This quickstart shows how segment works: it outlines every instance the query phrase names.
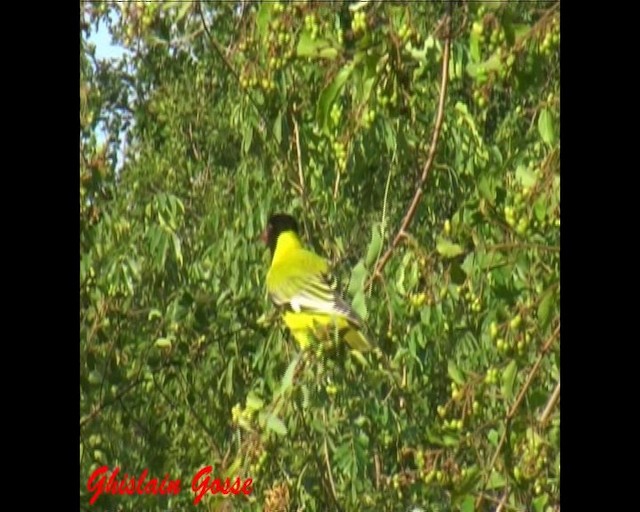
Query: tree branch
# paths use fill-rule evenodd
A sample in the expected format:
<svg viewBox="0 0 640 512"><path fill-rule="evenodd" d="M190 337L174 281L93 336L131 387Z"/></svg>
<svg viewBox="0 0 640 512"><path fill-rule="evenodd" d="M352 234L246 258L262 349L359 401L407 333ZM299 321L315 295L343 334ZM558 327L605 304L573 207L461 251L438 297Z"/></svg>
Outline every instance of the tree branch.
<svg viewBox="0 0 640 512"><path fill-rule="evenodd" d="M446 30L445 43L443 52L440 91L438 105L432 138L426 162L424 166L413 197L411 202L402 221L399 229L392 243L383 255L378 261L372 274L372 278L379 277L382 270L390 258L393 252L397 246L404 237L409 226L415 214L421 198L424 192L423 188L434 161L438 142L440 136L444 114L444 110L448 81L448 73L450 56L451 36L450 28L451 22L451 14L447 13L445 22Z"/></svg>
<svg viewBox="0 0 640 512"><path fill-rule="evenodd" d="M551 396L548 401L546 406L541 415L539 421L541 425L544 425L547 421L551 413L559 398L560 394L560 382L558 382Z"/></svg>
<svg viewBox="0 0 640 512"><path fill-rule="evenodd" d="M496 463L498 457L506 441L511 422L532 382L541 364L543 359L549 350L552 344L560 333L560 325L558 324L554 331L548 338L543 346L536 362L530 371L513 405L506 414L505 421L505 427L492 458L487 468L487 475L490 475L492 469ZM480 509L484 496L483 496L488 480L488 476L485 480L482 491L476 500L476 509Z"/></svg>

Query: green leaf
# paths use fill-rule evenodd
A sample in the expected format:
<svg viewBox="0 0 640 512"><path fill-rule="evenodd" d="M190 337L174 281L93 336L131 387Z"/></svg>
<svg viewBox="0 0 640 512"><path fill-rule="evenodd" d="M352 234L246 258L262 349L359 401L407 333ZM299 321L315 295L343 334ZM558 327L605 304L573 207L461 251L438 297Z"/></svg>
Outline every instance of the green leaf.
<svg viewBox="0 0 640 512"><path fill-rule="evenodd" d="M368 315L368 311L367 309L365 295L363 290L359 290L354 296L351 304L354 311L363 321L367 319Z"/></svg>
<svg viewBox="0 0 640 512"><path fill-rule="evenodd" d="M518 165L515 172L515 177L523 187L532 188L530 187L534 186L537 180L536 176L533 171L522 165Z"/></svg>
<svg viewBox="0 0 640 512"><path fill-rule="evenodd" d="M349 11L354 12L364 8L365 6L369 4L371 0L361 0L356 3L353 3L349 5Z"/></svg>
<svg viewBox="0 0 640 512"><path fill-rule="evenodd" d="M554 300L554 295L553 290L547 290L540 301L537 312L537 316L541 329L546 329L549 324L550 318L550 314Z"/></svg>
<svg viewBox="0 0 640 512"><path fill-rule="evenodd" d="M243 153L246 154L248 153L251 147L253 136L253 127L248 123L243 126L242 132L242 144L241 148Z"/></svg>
<svg viewBox="0 0 640 512"><path fill-rule="evenodd" d="M512 360L503 371L502 375L501 386L501 390L503 395L506 400L511 400L513 397L513 388L515 380L517 373L517 365L515 360Z"/></svg>
<svg viewBox="0 0 640 512"><path fill-rule="evenodd" d="M264 406L264 401L259 397L251 390L246 397L246 409L253 411L260 411Z"/></svg>
<svg viewBox="0 0 640 512"><path fill-rule="evenodd" d="M479 62L481 57L480 46L480 38L481 36L473 32L472 31L470 38L470 46L469 50L471 59L475 63Z"/></svg>
<svg viewBox="0 0 640 512"><path fill-rule="evenodd" d="M268 31L268 25L271 18L273 6L273 2L262 2L256 16L256 24L259 33L261 37L265 37Z"/></svg>
<svg viewBox="0 0 640 512"><path fill-rule="evenodd" d="M354 349L350 350L350 355L360 363L364 368L368 368L369 367L369 363L368 362L364 357L362 353L358 350Z"/></svg>
<svg viewBox="0 0 640 512"><path fill-rule="evenodd" d="M483 197L488 201L493 204L495 200L496 194L496 190L498 186L498 181L494 179L490 176L484 173L480 178L478 182L478 189L482 197Z"/></svg>
<svg viewBox="0 0 640 512"><path fill-rule="evenodd" d="M348 293L351 297L355 297L356 294L364 289L364 285L368 272L363 260L360 260L353 270L351 274L348 289Z"/></svg>
<svg viewBox="0 0 640 512"><path fill-rule="evenodd" d="M462 495L473 492L480 481L482 476L482 474L477 465L473 465L468 467L467 468L467 473L458 486L456 492Z"/></svg>
<svg viewBox="0 0 640 512"><path fill-rule="evenodd" d="M365 260L365 264L368 268L373 264L378 257L382 243L382 238L380 228L380 223L376 223L372 225L371 239L367 250L367 254Z"/></svg>
<svg viewBox="0 0 640 512"><path fill-rule="evenodd" d="M227 395L231 396L233 392L234 388L234 369L235 357L231 357L228 362L225 374L226 379L225 380L225 391Z"/></svg>
<svg viewBox="0 0 640 512"><path fill-rule="evenodd" d="M318 57L330 59L332 60L336 58L338 54L338 50L334 47L328 41L320 39L313 39L309 31L306 30L301 33L296 50L297 57Z"/></svg>
<svg viewBox="0 0 640 512"><path fill-rule="evenodd" d="M397 290L400 295L406 295L406 290L404 286L405 274L405 266L401 265L398 270L396 278L395 285Z"/></svg>
<svg viewBox="0 0 640 512"><path fill-rule="evenodd" d="M467 64L466 70L469 75L474 78L480 75L485 75L489 72L494 71L498 72L501 70L502 66L500 58L497 56L493 56L481 63L477 63L471 62Z"/></svg>
<svg viewBox="0 0 640 512"><path fill-rule="evenodd" d="M302 409L307 410L311 404L310 397L311 399L309 388L306 384L302 384L301 387L302 399L301 401Z"/></svg>
<svg viewBox="0 0 640 512"><path fill-rule="evenodd" d="M460 385L464 385L465 380L461 371L452 360L448 360L448 375L456 384Z"/></svg>
<svg viewBox="0 0 640 512"><path fill-rule="evenodd" d="M326 48L321 49L317 52L319 57L327 59L332 60L336 58L338 54L338 50L336 48L332 47L328 47Z"/></svg>
<svg viewBox="0 0 640 512"><path fill-rule="evenodd" d="M162 314L161 313L158 309L154 308L152 308L149 312L147 319L149 321L154 319L155 318L162 318Z"/></svg>
<svg viewBox="0 0 640 512"><path fill-rule="evenodd" d="M545 508L545 506L547 503L549 498L548 494L544 493L532 500L532 504L535 512L544 512Z"/></svg>
<svg viewBox="0 0 640 512"><path fill-rule="evenodd" d="M382 127L384 140L387 151L392 152L396 151L397 143L397 139L395 130L392 125L388 122L386 118L383 118L381 124Z"/></svg>
<svg viewBox="0 0 640 512"><path fill-rule="evenodd" d="M280 387L279 394L282 394L292 387L294 374L300 359L300 353L293 358L283 376Z"/></svg>
<svg viewBox="0 0 640 512"><path fill-rule="evenodd" d="M534 204L534 214L537 220L541 222L545 219L547 210L546 198L544 195L540 195Z"/></svg>
<svg viewBox="0 0 640 512"><path fill-rule="evenodd" d="M443 445L449 447L454 447L459 445L460 441L458 437L447 434L444 434L442 439L443 441Z"/></svg>
<svg viewBox="0 0 640 512"><path fill-rule="evenodd" d="M489 478L487 485L487 489L494 489L503 488L506 484L506 480L502 474L494 470L493 470Z"/></svg>
<svg viewBox="0 0 640 512"><path fill-rule="evenodd" d="M475 501L473 496L469 495L467 495L462 502L460 506L460 512L474 512L475 510Z"/></svg>
<svg viewBox="0 0 640 512"><path fill-rule="evenodd" d="M278 112L278 113L274 122L273 127L273 133L274 137L278 144L280 144L282 139L282 112Z"/></svg>
<svg viewBox="0 0 640 512"><path fill-rule="evenodd" d="M445 258L453 258L463 253L464 251L463 247L448 240L443 238L439 238L436 247L437 252Z"/></svg>
<svg viewBox="0 0 640 512"><path fill-rule="evenodd" d="M180 238L174 233L172 235L172 240L174 249L175 259L179 266L182 266L183 262L183 258L182 254Z"/></svg>
<svg viewBox="0 0 640 512"><path fill-rule="evenodd" d="M350 75L353 69L353 63L350 63L341 69L333 80L321 93L317 104L316 115L316 121L319 127L328 135L329 133L329 115L331 108L337 97Z"/></svg>
<svg viewBox="0 0 640 512"><path fill-rule="evenodd" d="M495 447L497 447L499 440L499 435L498 431L494 429L490 429L487 435L487 440L488 438L489 443Z"/></svg>
<svg viewBox="0 0 640 512"><path fill-rule="evenodd" d="M557 139L555 124L552 114L550 113L548 109L544 108L540 113L538 119L538 130L541 137L543 141L547 144L551 146L555 144Z"/></svg>
<svg viewBox="0 0 640 512"><path fill-rule="evenodd" d="M467 254L459 268L464 272L464 274L469 277L475 274L474 270L478 267L476 260L478 258L478 254L474 251Z"/></svg>
<svg viewBox="0 0 640 512"><path fill-rule="evenodd" d="M266 426L268 430L270 430L277 434L277 435L284 436L287 434L287 427L281 419L274 415L270 415L267 420Z"/></svg>
<svg viewBox="0 0 640 512"><path fill-rule="evenodd" d="M316 418L314 418L310 421L310 425L313 430L321 434L325 434L326 433L326 429L324 424Z"/></svg>

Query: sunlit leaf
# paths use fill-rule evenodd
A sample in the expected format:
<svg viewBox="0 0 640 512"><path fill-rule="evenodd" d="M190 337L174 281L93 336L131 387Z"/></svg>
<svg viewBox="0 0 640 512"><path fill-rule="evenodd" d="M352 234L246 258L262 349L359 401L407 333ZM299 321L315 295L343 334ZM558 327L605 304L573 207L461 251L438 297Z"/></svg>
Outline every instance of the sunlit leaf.
<svg viewBox="0 0 640 512"><path fill-rule="evenodd" d="M549 145L552 145L556 143L556 133L555 122L552 115L548 109L543 108L540 113L538 119L538 130L541 137L544 142Z"/></svg>
<svg viewBox="0 0 640 512"><path fill-rule="evenodd" d="M352 303L352 307L354 311L361 319L366 320L368 316L368 310L367 308L365 294L363 290L358 290L354 296Z"/></svg>
<svg viewBox="0 0 640 512"><path fill-rule="evenodd" d="M338 55L338 51L328 41L320 39L313 39L311 35L308 31L303 31L300 35L297 47L296 52L299 57L320 57L329 59L333 59Z"/></svg>
<svg viewBox="0 0 640 512"><path fill-rule="evenodd" d="M360 260L357 265L353 268L349 282L348 294L353 297L359 292L363 290L364 285L368 272L363 260Z"/></svg>
<svg viewBox="0 0 640 512"><path fill-rule="evenodd" d="M285 436L287 433L287 427L281 419L274 415L270 415L267 420L266 426L268 430L270 430L280 436Z"/></svg>
<svg viewBox="0 0 640 512"><path fill-rule="evenodd" d="M317 103L316 114L316 119L319 127L327 133L328 127L329 113L334 102L350 75L353 69L353 64L351 63L342 68L338 73L333 80L321 93Z"/></svg>
<svg viewBox="0 0 640 512"><path fill-rule="evenodd" d="M462 373L453 360L449 360L447 368L449 377L458 385L464 385L465 381Z"/></svg>
<svg viewBox="0 0 640 512"><path fill-rule="evenodd" d="M368 268L374 263L377 258L379 254L382 243L382 237L380 231L380 223L375 223L372 227L371 235L371 239L369 245L367 249L367 254L365 260L365 264Z"/></svg>
<svg viewBox="0 0 640 512"><path fill-rule="evenodd" d="M246 402L246 406L248 410L255 411L260 411L264 406L264 401L259 397L252 392L247 395Z"/></svg>
<svg viewBox="0 0 640 512"><path fill-rule="evenodd" d="M436 250L445 258L453 258L463 253L464 251L463 247L458 244L453 243L441 237L436 244Z"/></svg>
<svg viewBox="0 0 640 512"><path fill-rule="evenodd" d="M501 383L501 390L502 394L506 400L511 400L513 397L513 388L515 380L517 373L517 364L515 360L512 360L503 371L502 376Z"/></svg>

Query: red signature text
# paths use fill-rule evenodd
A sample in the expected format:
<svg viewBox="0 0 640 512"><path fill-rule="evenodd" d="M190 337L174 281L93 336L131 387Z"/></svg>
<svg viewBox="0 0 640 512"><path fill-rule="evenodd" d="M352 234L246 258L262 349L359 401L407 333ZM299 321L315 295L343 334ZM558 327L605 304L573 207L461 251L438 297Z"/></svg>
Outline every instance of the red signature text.
<svg viewBox="0 0 640 512"><path fill-rule="evenodd" d="M220 493L224 495L232 494L236 495L242 493L247 495L251 494L253 480L249 477L243 482L239 476L232 482L230 478L226 478L223 482L218 478L212 480L208 475L213 471L212 466L206 466L196 473L192 481L191 487L195 495L194 504L198 504L207 492L214 494Z"/></svg>
<svg viewBox="0 0 640 512"><path fill-rule="evenodd" d="M120 472L120 468L116 467L107 480L107 474L109 470L107 466L102 466L94 471L89 478L87 482L87 488L89 492L93 494L89 501L92 506L102 493L123 495L146 494L160 495L171 494L177 495L180 491L180 479L170 480L167 473L161 481L154 477L147 482L148 470L146 469L142 472L139 478L125 474L123 478L119 480L117 478Z"/></svg>

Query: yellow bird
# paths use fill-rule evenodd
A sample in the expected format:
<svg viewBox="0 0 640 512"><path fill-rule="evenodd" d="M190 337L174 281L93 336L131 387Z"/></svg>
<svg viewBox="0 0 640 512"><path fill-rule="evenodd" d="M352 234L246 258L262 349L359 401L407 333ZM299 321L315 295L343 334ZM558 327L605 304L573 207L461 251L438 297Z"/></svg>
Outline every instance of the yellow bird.
<svg viewBox="0 0 640 512"><path fill-rule="evenodd" d="M268 223L262 235L262 240L269 246L272 256L272 261L267 276L267 290L273 303L284 308L283 320L303 351L315 340L325 342L333 339L336 333L354 349L361 351L371 350L372 345L362 332L362 321L337 291L327 263L323 258L304 248L298 234L298 227L294 218L286 214L274 214L269 218Z"/></svg>

